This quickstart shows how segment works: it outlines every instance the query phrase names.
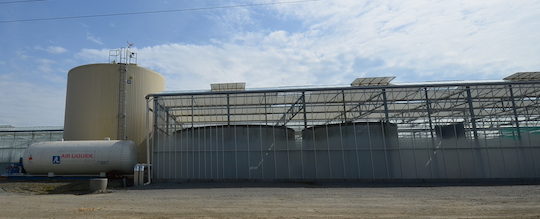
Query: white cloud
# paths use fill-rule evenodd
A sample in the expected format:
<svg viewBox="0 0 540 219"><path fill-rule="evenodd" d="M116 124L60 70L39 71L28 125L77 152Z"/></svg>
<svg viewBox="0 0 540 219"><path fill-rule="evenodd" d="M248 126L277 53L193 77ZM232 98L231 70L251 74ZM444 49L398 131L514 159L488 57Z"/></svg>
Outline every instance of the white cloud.
<svg viewBox="0 0 540 219"><path fill-rule="evenodd" d="M76 57L85 61L88 63L103 63L108 61L109 50L105 49L101 50L93 49L83 49L75 55Z"/></svg>
<svg viewBox="0 0 540 219"><path fill-rule="evenodd" d="M246 82L249 87L287 86L295 85L341 83L339 75L325 76L323 82L320 76L329 73L341 72L350 73L347 63L342 62L338 56L330 56L326 57L317 50L311 51L307 49L314 43L302 34L290 34L284 31L278 31L264 35L260 34L241 36L236 37L234 42L224 42L216 41L210 45L174 44L166 44L136 49L138 53L139 64L157 71L165 75L167 79L167 87L172 90L193 89L208 89L210 83L221 82ZM85 60L99 60L107 57L107 50L82 49L77 56Z"/></svg>
<svg viewBox="0 0 540 219"><path fill-rule="evenodd" d="M294 61L295 57L302 54L294 54L294 51L286 51L273 48L253 47L227 43L219 45L193 45L171 44L150 47L139 49L139 59L141 65L156 69L172 80L168 80L168 88L176 90L181 89L204 89L209 88L209 83L222 82L238 82L242 81L247 82L249 87L296 85L300 82L307 83L312 83L311 74L303 64ZM305 62L310 62L309 57L305 57Z"/></svg>
<svg viewBox="0 0 540 219"><path fill-rule="evenodd" d="M230 11L214 17L213 21L223 23L215 25L228 36L217 39L200 39L205 43L191 44L180 42L173 42L137 48L139 65L153 69L163 74L167 80L167 90L208 89L211 82L247 82L247 87L267 87L314 84L349 84L355 77L396 75L398 81L428 81L454 79L498 79L517 71L540 71L540 45L538 41L540 37L540 2L530 0L518 1L488 0L468 1L388 0L374 1L352 0L335 0L271 6L255 12L245 8ZM4 117L0 118L0 123L9 123L15 125L57 125L63 119L65 90L42 84L17 81L12 75L0 75L0 92L9 98L0 99L0 105L5 106L0 112ZM69 62L69 67L80 64L108 61L108 49L81 49L75 56L75 61ZM65 60L54 63L47 59L34 59L38 70L53 76ZM265 16L276 16L282 24L274 26L286 26L288 21L301 22L301 27L274 28L260 25ZM87 40L103 46L101 39L87 32ZM16 51L16 57L26 61L30 58L24 50ZM59 77L50 83L65 84L65 77ZM44 49L61 53L62 49L48 47Z"/></svg>
<svg viewBox="0 0 540 219"><path fill-rule="evenodd" d="M306 30L291 32L280 30L257 30L235 32L227 39L214 39L208 44L195 44L172 43L139 48L139 64L155 69L166 76L169 90L208 89L209 83L245 81L249 87L263 87L314 84L349 84L355 77L396 75L399 81L426 81L456 79L499 79L513 72L538 70L540 66L538 62L540 46L537 42L540 37L540 18L540 4L533 1L510 2L501 0L491 1L427 1L423 0L405 1L323 1L306 4L279 5L273 8L285 19L300 19ZM89 60L106 60L108 51L84 49L77 56ZM242 17L224 16L223 22L251 24L250 13L242 13Z"/></svg>
<svg viewBox="0 0 540 219"><path fill-rule="evenodd" d="M39 46L35 46L34 49L38 50L45 51L51 54L61 54L67 52L68 50L60 46L49 46L44 48L44 47Z"/></svg>
<svg viewBox="0 0 540 219"><path fill-rule="evenodd" d="M64 48L59 46L50 46L48 47L47 47L46 51L52 54L59 54L67 52L67 49Z"/></svg>
<svg viewBox="0 0 540 219"><path fill-rule="evenodd" d="M25 60L29 58L30 56L27 55L25 50L20 49L15 52L16 53L16 57L22 60Z"/></svg>
<svg viewBox="0 0 540 219"><path fill-rule="evenodd" d="M55 61L48 59L38 59L37 62L38 63L37 68L40 72L41 73L49 73L53 72L53 68L52 65L55 64Z"/></svg>
<svg viewBox="0 0 540 219"><path fill-rule="evenodd" d="M233 34L236 32L244 30L248 27L252 27L255 23L253 19L252 20L253 12L248 8L236 8L232 9L228 9L221 11L224 13L218 13L210 15L211 20L218 24L217 27L220 31L224 32L227 34Z"/></svg>
<svg viewBox="0 0 540 219"><path fill-rule="evenodd" d="M0 93L4 94L0 101L0 115L0 124L9 124L17 127L24 126L62 126L64 115L65 89L45 85L41 83L24 82L17 80L13 77L8 75L0 75Z"/></svg>
<svg viewBox="0 0 540 219"><path fill-rule="evenodd" d="M86 39L90 41L99 45L103 45L104 43L102 42L100 38L95 36L90 33L87 33Z"/></svg>
<svg viewBox="0 0 540 219"><path fill-rule="evenodd" d="M450 1L427 1L423 0L401 1L388 0L384 1L322 1L309 4L294 4L275 7L278 12L302 20L313 34L307 37L317 40L316 48L325 48L328 54L344 54L356 57L384 60L386 68L409 68L420 74L431 72L443 73L443 77L457 77L467 80L467 74L479 73L485 77L498 78L502 75L521 70L537 70L540 66L537 61L540 44L536 43L540 36L540 32L537 27L540 26L540 2L536 1Z"/></svg>

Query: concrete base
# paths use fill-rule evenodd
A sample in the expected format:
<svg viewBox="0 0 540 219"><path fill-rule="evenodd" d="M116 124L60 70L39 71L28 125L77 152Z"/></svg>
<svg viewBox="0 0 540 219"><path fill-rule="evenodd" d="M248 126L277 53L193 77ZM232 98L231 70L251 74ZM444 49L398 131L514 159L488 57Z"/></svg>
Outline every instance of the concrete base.
<svg viewBox="0 0 540 219"><path fill-rule="evenodd" d="M94 178L89 180L89 188L90 192L106 192L108 180L107 178Z"/></svg>

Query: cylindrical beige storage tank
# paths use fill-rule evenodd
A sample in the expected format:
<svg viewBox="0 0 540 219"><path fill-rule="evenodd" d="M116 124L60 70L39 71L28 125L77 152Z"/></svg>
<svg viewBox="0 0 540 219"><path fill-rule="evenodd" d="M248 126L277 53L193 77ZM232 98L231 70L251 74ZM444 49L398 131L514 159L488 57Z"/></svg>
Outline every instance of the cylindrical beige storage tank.
<svg viewBox="0 0 540 219"><path fill-rule="evenodd" d="M26 171L31 174L42 174L53 173L56 175L74 175L95 174L111 172L124 173L132 173L136 160L135 144L131 141L100 140L102 141L63 141L43 142L35 143L29 146L23 155L23 165Z"/></svg>
<svg viewBox="0 0 540 219"><path fill-rule="evenodd" d="M156 93L164 90L164 80L162 76L151 70L140 67L135 64L91 64L77 67L70 70L68 76L64 130L64 140L101 140L107 138L123 140L132 140L137 145L138 157L139 162L146 162L145 142L146 138L145 125L146 103L145 96L150 93Z"/></svg>

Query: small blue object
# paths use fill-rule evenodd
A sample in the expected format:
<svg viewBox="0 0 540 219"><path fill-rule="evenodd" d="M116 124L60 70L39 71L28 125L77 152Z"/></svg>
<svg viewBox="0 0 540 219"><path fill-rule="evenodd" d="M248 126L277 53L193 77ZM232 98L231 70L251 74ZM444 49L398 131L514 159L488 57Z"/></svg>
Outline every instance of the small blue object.
<svg viewBox="0 0 540 219"><path fill-rule="evenodd" d="M60 158L60 156L52 156L52 164L60 164L61 163Z"/></svg>

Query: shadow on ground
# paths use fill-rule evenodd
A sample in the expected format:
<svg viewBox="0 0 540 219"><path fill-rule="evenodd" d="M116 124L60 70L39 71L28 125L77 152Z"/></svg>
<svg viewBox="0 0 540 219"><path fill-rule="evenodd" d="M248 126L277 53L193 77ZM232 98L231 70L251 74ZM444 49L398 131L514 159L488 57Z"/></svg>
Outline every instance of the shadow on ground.
<svg viewBox="0 0 540 219"><path fill-rule="evenodd" d="M61 194L83 195L92 194L97 194L94 192L90 192L89 187L89 180L76 180L54 181L22 181L6 180L4 181L0 181L0 192L17 193L21 194L36 195ZM123 185L121 181L113 180L109 180L106 193L110 193L114 190L124 189Z"/></svg>

